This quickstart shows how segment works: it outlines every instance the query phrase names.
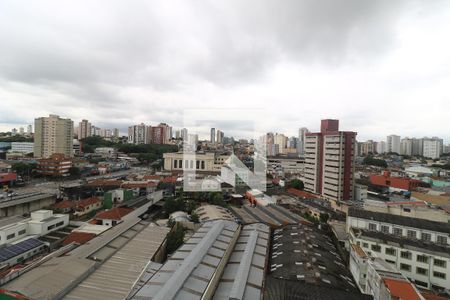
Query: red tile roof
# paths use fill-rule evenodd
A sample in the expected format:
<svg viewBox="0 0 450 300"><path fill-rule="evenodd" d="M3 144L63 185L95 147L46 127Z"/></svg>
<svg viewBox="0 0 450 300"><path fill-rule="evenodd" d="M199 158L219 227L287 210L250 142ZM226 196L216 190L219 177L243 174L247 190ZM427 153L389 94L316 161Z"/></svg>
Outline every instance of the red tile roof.
<svg viewBox="0 0 450 300"><path fill-rule="evenodd" d="M73 201L67 200L63 200L65 201L58 202L53 205L53 208L57 209L61 209L72 208L73 206Z"/></svg>
<svg viewBox="0 0 450 300"><path fill-rule="evenodd" d="M92 197L84 199L77 201L75 201L75 205L78 207L86 207L96 203L101 202L101 201L102 200L97 197Z"/></svg>
<svg viewBox="0 0 450 300"><path fill-rule="evenodd" d="M416 290L410 282L403 280L402 280L386 278L385 277L384 282L388 288L391 294L391 296L395 297L395 299L404 300L421 300L417 290Z"/></svg>
<svg viewBox="0 0 450 300"><path fill-rule="evenodd" d="M162 180L163 178L163 176L157 175L147 175L143 176L143 179L146 180Z"/></svg>
<svg viewBox="0 0 450 300"><path fill-rule="evenodd" d="M122 181L118 180L105 180L99 179L101 180L96 180L89 182L88 182L87 186L93 187L104 186L115 186L120 187L120 186L122 183Z"/></svg>
<svg viewBox="0 0 450 300"><path fill-rule="evenodd" d="M393 201L395 202L386 202L386 203L388 206L403 205L423 206L427 205L426 204L425 202L421 201L407 201L397 202Z"/></svg>
<svg viewBox="0 0 450 300"><path fill-rule="evenodd" d="M298 197L303 198L315 199L319 198L319 196L308 192L302 191L294 188L290 188L286 191L291 194Z"/></svg>
<svg viewBox="0 0 450 300"><path fill-rule="evenodd" d="M116 207L118 208L113 208L109 210L104 211L97 214L94 218L94 219L101 220L105 220L103 219L110 220L121 220L123 216L124 216L130 213L130 212L134 210L130 208Z"/></svg>
<svg viewBox="0 0 450 300"><path fill-rule="evenodd" d="M140 182L133 182L123 183L121 187L124 188L142 188L155 187L159 184L158 183L150 181L144 181Z"/></svg>
<svg viewBox="0 0 450 300"><path fill-rule="evenodd" d="M163 180L161 180L165 183L176 183L177 179L177 177L175 176L172 176L168 177L163 178Z"/></svg>
<svg viewBox="0 0 450 300"><path fill-rule="evenodd" d="M97 235L93 233L83 232L79 232L73 231L75 232L72 232L67 236L63 242L63 244L64 246L69 244L73 242L75 242L79 244L84 244L92 239Z"/></svg>

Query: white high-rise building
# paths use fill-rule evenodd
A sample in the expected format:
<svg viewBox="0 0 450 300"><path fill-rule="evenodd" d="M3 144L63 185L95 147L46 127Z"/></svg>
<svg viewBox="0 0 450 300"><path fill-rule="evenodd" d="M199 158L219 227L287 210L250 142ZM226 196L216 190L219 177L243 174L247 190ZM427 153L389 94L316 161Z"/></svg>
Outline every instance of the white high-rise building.
<svg viewBox="0 0 450 300"><path fill-rule="evenodd" d="M435 137L431 138L423 138L423 156L428 158L435 159L439 158L442 154L443 148L443 140L439 138Z"/></svg>
<svg viewBox="0 0 450 300"><path fill-rule="evenodd" d="M27 126L27 133L28 135L32 134L32 125L31 124Z"/></svg>
<svg viewBox="0 0 450 300"><path fill-rule="evenodd" d="M298 150L300 155L303 156L305 152L305 138L307 133L309 133L309 130L305 127L303 127L299 129L299 133Z"/></svg>
<svg viewBox="0 0 450 300"><path fill-rule="evenodd" d="M387 145L385 141L381 141L377 143L377 152L378 154L382 154L387 152Z"/></svg>
<svg viewBox="0 0 450 300"><path fill-rule="evenodd" d="M148 140L147 127L145 124L141 123L142 124L130 126L128 129L128 143L135 144L144 144L148 143Z"/></svg>
<svg viewBox="0 0 450 300"><path fill-rule="evenodd" d="M34 151L34 156L37 158L48 158L53 154L63 154L67 157L73 157L73 122L69 119L63 119L56 115L51 115L48 117L43 117L35 119Z"/></svg>
<svg viewBox="0 0 450 300"><path fill-rule="evenodd" d="M399 154L400 154L400 136L396 135L390 135L388 136L387 137L387 142L386 140L387 146L387 152L393 152Z"/></svg>
<svg viewBox="0 0 450 300"><path fill-rule="evenodd" d="M183 140L187 139L188 135L188 131L187 128L183 128L183 130L182 128L180 132L181 136L182 141Z"/></svg>
<svg viewBox="0 0 450 300"><path fill-rule="evenodd" d="M220 144L223 143L224 133L223 131L219 130L217 130L216 137L216 142Z"/></svg>
<svg viewBox="0 0 450 300"><path fill-rule="evenodd" d="M400 154L402 155L406 155L411 156L413 153L413 139L407 138L408 137L401 139L400 148Z"/></svg>

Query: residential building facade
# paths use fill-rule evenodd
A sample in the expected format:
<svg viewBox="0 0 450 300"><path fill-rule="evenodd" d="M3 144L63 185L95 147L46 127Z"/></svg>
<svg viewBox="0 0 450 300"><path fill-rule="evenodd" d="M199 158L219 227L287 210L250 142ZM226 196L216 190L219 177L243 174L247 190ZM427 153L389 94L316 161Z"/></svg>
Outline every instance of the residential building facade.
<svg viewBox="0 0 450 300"><path fill-rule="evenodd" d="M327 199L339 201L353 199L354 176L353 178L355 163L354 165L356 146L356 132L339 131L339 120L322 120L320 133L309 133L306 135L305 156L305 190L321 195Z"/></svg>
<svg viewBox="0 0 450 300"><path fill-rule="evenodd" d="M56 115L51 115L48 117L43 117L35 119L34 149L34 156L37 158L48 158L53 154L57 153L65 155L67 157L73 157L73 122L69 119L63 119Z"/></svg>

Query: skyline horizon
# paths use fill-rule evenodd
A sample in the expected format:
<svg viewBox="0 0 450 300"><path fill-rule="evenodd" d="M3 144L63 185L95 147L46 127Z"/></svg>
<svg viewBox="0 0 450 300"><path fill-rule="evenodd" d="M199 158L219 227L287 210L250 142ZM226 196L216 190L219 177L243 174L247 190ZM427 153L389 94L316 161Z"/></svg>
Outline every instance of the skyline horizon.
<svg viewBox="0 0 450 300"><path fill-rule="evenodd" d="M351 129L347 128L344 130L341 129L342 120L338 118L339 122L340 130L345 131L352 131L357 133L356 138L358 142L363 142L371 140L376 141L374 142L386 141L387 136L392 135L398 135L401 139L406 138L431 138L436 137L442 139L444 145L450 145L450 137L446 138L438 135L430 134L421 136L409 135L403 135L400 133L389 133L383 136L381 135L371 138L357 138L363 136L357 129ZM110 123L103 125L105 123L97 123L89 119L87 119L92 125L104 129L111 129L118 128L120 136L124 136L128 135L128 127L131 126L143 123L146 125L151 125L155 126L161 123L166 123L173 128L173 136L175 136L175 131L183 129L185 127L174 125L165 121L143 122L131 123L127 126L124 127L114 126ZM300 128L306 127L311 132L320 132L320 120L327 119L334 119L332 118L324 118L318 120L318 126L300 126L295 129L291 129L283 131L282 129L278 130L268 130L266 133L282 134L289 138L292 137L298 137L298 132ZM211 128L221 129L224 132L226 137L232 137L236 139L252 139L247 136L242 136L230 134L226 132L233 132L233 130L229 131L220 127L203 127L201 134L197 133L202 140L209 140L209 132ZM34 131L34 120L30 123L22 123L8 124L0 123L0 132L9 132L15 127L18 131L21 126L26 131L27 125L33 125L33 133ZM72 118L59 115L60 117L71 119L74 123L74 131L81 119L77 121ZM50 113L46 115L50 115L55 113ZM296 134L291 133L296 131Z"/></svg>

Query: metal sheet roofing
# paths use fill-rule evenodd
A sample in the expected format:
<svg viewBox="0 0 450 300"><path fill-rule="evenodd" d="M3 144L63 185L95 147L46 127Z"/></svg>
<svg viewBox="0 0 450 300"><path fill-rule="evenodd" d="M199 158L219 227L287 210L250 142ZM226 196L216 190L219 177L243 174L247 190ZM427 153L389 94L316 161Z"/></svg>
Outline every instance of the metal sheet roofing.
<svg viewBox="0 0 450 300"><path fill-rule="evenodd" d="M255 223L243 227L234 249L226 266L214 295L214 299L261 299L262 293L268 246L270 238L270 229L267 225L259 223Z"/></svg>
<svg viewBox="0 0 450 300"><path fill-rule="evenodd" d="M217 220L205 223L184 245L180 247L160 269L144 284L141 283L142 287L136 292L128 297L135 299L201 299L219 266L225 263L224 257L227 251L232 244L232 239L237 236L239 227L236 223L224 220Z"/></svg>

